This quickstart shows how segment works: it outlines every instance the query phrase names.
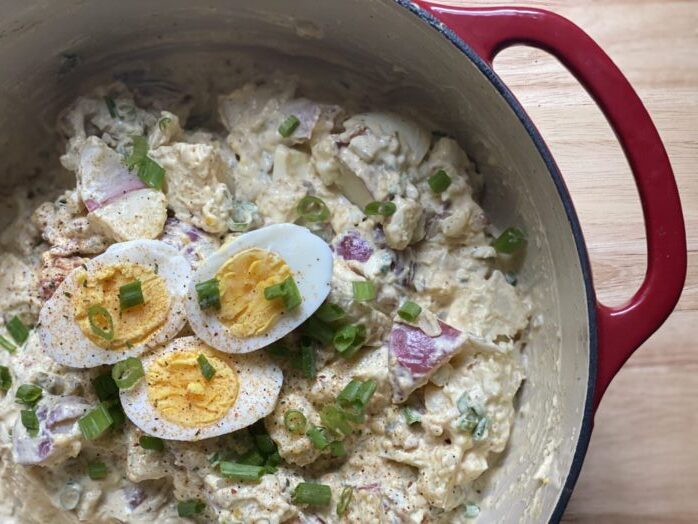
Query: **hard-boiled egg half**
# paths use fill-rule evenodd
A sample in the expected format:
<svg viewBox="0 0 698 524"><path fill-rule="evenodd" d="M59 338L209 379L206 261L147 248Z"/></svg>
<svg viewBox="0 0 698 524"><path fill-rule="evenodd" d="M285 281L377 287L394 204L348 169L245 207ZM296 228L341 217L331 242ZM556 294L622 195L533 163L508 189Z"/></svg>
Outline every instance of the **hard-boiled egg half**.
<svg viewBox="0 0 698 524"><path fill-rule="evenodd" d="M204 439L232 432L248 426L267 415L273 410L281 388L283 377L281 371L264 352L245 355L233 355L217 351L195 337L183 337L173 341L164 348L147 355L142 361L146 379L139 381L132 389L120 391L120 397L125 413L133 423L146 433L165 439L190 441Z"/></svg>
<svg viewBox="0 0 698 524"><path fill-rule="evenodd" d="M157 240L135 240L114 245L105 252L70 273L43 307L40 314L38 332L45 352L58 363L77 368L86 368L115 363L163 344L175 337L186 323L184 303L191 278L191 266L174 248Z"/></svg>
<svg viewBox="0 0 698 524"><path fill-rule="evenodd" d="M192 278L186 307L188 320L195 334L212 347L228 353L247 353L268 345L295 329L315 312L329 294L332 274L332 251L324 241L306 228L291 224L280 224L268 226L242 235L225 245L201 263Z"/></svg>

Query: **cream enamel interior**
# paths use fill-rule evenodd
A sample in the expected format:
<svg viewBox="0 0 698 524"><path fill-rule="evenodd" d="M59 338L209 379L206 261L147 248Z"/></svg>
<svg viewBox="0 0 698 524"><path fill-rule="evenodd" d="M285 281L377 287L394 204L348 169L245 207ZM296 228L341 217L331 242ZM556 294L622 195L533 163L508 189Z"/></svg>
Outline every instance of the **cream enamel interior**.
<svg viewBox="0 0 698 524"><path fill-rule="evenodd" d="M342 95L346 82L367 93L364 103L412 111L430 118L437 128L453 132L486 176L485 211L499 225L524 224L532 238L519 284L532 290L542 321L526 350L527 378L521 393L520 409L504 465L488 476L482 520L501 522L542 522L552 514L568 473L580 434L589 374L589 328L584 281L571 227L551 176L534 143L512 109L478 68L442 35L393 0L300 0L290 3L271 0L136 1L6 0L0 9L0 134L2 186L9 187L35 172L29 183L41 184L45 158L57 159L55 139L51 133L57 112L79 94L115 76L131 84L149 85L154 89L172 84L226 91L251 67L303 72L300 88L322 100ZM207 99L200 99L197 105L205 115Z"/></svg>

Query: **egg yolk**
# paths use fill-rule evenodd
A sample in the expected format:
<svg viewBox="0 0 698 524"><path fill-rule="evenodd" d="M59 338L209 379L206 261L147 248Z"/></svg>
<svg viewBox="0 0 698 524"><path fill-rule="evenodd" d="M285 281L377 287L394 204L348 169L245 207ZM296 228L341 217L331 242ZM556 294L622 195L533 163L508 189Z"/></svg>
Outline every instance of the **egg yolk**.
<svg viewBox="0 0 698 524"><path fill-rule="evenodd" d="M78 275L78 291L72 296L75 319L84 335L97 345L106 349L121 349L128 346L144 343L166 322L171 304L171 299L164 279L157 275L152 268L134 263L122 263L104 267L92 272ZM88 315L88 309L94 305L104 307L110 314L113 324L113 337L110 341L93 332ZM144 303L121 311L119 297L119 288L136 280L140 280Z"/></svg>
<svg viewBox="0 0 698 524"><path fill-rule="evenodd" d="M242 338L263 334L284 312L282 300L267 300L264 296L265 288L282 282L292 275L290 268L280 256L273 252L257 248L252 248L238 253L226 261L216 274L219 284L221 308L219 314L220 321L227 326L233 335Z"/></svg>
<svg viewBox="0 0 698 524"><path fill-rule="evenodd" d="M148 388L148 399L164 419L187 428L200 427L212 424L223 418L237 400L239 389L238 373L226 361L217 356L217 352L202 344L184 351L175 352L164 355L151 364L146 373L146 380ZM204 354L209 363L215 369L215 373L209 381L203 375L197 359L200 354Z"/></svg>

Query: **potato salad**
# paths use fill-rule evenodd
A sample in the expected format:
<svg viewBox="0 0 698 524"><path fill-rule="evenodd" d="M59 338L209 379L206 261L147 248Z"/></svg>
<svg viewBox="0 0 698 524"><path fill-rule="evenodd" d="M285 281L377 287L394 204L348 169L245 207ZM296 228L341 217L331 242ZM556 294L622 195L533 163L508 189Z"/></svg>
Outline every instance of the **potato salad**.
<svg viewBox="0 0 698 524"><path fill-rule="evenodd" d="M515 398L525 376L522 357L531 314L529 299L516 285L516 269L525 255L526 235L513 224L491 225L478 202L487 182L455 140L400 114L378 110L357 111L305 98L293 78L278 76L245 84L217 99L217 113L204 124L191 117L191 104L142 99L118 82L75 100L58 121L63 176L75 181L64 187L19 187L2 197L6 213L15 216L0 236L0 520L5 523L285 523L466 523L485 513L479 478L502 460L515 417Z"/></svg>

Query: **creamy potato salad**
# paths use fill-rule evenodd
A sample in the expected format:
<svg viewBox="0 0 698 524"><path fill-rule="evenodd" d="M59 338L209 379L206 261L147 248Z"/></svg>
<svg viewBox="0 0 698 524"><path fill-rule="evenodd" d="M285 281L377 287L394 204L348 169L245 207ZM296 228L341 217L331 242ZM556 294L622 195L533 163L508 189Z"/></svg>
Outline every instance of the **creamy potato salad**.
<svg viewBox="0 0 698 524"><path fill-rule="evenodd" d="M17 217L1 235L0 274L0 389L1 517L3 522L40 522L401 523L464 522L479 516L479 497L474 481L494 465L506 447L514 417L514 399L525 375L520 360L530 316L529 300L517 289L511 261L521 257L526 238L515 227L495 232L477 202L484 178L456 142L401 115L377 111L349 114L341 107L302 98L292 78L277 78L247 84L218 99L218 122L203 130L187 120L189 107L140 102L120 83L78 99L60 118L59 131L66 144L60 164L75 177L73 188L55 194L24 187L4 199Z"/></svg>

